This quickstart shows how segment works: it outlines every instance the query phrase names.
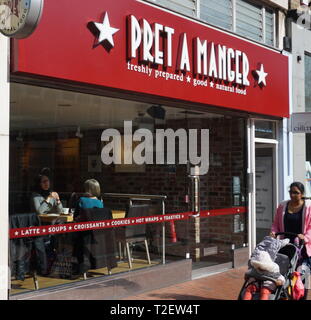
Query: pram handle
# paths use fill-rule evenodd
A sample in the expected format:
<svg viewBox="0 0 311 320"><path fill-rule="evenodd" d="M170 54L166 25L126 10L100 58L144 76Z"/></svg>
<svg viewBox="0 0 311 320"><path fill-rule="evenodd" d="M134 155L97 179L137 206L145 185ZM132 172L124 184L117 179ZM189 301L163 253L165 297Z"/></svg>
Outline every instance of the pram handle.
<svg viewBox="0 0 311 320"><path fill-rule="evenodd" d="M298 234L297 233L287 232L277 232L279 233L275 233L275 235L276 237L280 235L285 235L298 237ZM305 245L304 244L304 240L299 238L299 246Z"/></svg>

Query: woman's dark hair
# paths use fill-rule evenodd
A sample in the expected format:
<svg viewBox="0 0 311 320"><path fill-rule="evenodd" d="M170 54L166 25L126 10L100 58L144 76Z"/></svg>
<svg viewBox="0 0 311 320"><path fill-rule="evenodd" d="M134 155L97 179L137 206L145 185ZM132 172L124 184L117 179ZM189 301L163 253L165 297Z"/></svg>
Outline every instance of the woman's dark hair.
<svg viewBox="0 0 311 320"><path fill-rule="evenodd" d="M51 175L51 169L49 167L45 167L41 169L40 174L40 175L47 176L49 179Z"/></svg>
<svg viewBox="0 0 311 320"><path fill-rule="evenodd" d="M47 176L43 174L40 174L35 177L34 186L34 191L37 192L45 197L49 195L51 191L50 189L48 190L43 190L41 187L41 182L43 177L47 177L50 181L50 178Z"/></svg>
<svg viewBox="0 0 311 320"><path fill-rule="evenodd" d="M305 190L304 185L302 183L298 182L293 182L290 186L290 190L294 187L298 188L302 195L303 193L304 195Z"/></svg>

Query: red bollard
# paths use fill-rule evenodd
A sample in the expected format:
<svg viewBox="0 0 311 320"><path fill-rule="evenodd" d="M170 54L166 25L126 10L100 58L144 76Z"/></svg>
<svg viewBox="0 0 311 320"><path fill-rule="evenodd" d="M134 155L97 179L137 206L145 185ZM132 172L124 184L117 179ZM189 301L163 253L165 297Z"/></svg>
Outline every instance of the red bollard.
<svg viewBox="0 0 311 320"><path fill-rule="evenodd" d="M171 241L172 243L176 243L177 241L176 231L174 221L170 221L170 225Z"/></svg>

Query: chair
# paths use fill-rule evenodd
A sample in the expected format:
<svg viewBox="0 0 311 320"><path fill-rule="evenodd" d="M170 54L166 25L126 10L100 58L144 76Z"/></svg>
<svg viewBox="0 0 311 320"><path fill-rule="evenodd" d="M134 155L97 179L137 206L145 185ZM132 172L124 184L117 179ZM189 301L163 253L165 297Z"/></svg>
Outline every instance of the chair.
<svg viewBox="0 0 311 320"><path fill-rule="evenodd" d="M121 259L121 243L126 247L127 256L128 260L129 268L132 269L132 261L130 249L130 245L135 243L144 242L146 251L147 259L148 263L151 264L148 243L146 235L146 224L141 225L127 226L119 229L117 240L119 243L119 255ZM127 212L126 218L133 218L145 216L149 216L149 205L130 205Z"/></svg>
<svg viewBox="0 0 311 320"><path fill-rule="evenodd" d="M24 280L26 273L32 272L35 288L37 291L39 288L39 284L37 278L37 272L43 274L47 274L47 259L43 237L29 237L25 238L10 239L10 262L11 274L16 276L16 280ZM24 213L20 214L11 214L9 218L10 220L10 228L21 228L37 226L41 225L40 221L36 213Z"/></svg>
<svg viewBox="0 0 311 320"><path fill-rule="evenodd" d="M79 193L73 192L70 197L68 201L68 207L70 212L72 209L76 209L80 198L84 196L86 196L86 194L84 193Z"/></svg>
<svg viewBox="0 0 311 320"><path fill-rule="evenodd" d="M107 267L110 275L111 269L117 267L117 263L115 255L116 249L115 230L111 228L106 228L108 229L92 230L78 232L75 243L74 254L77 258L79 267L79 273L84 275L84 279L86 279L86 272L91 269L97 269ZM108 220L112 219L112 214L110 208L91 208L89 209L81 209L77 220L80 222L93 221Z"/></svg>

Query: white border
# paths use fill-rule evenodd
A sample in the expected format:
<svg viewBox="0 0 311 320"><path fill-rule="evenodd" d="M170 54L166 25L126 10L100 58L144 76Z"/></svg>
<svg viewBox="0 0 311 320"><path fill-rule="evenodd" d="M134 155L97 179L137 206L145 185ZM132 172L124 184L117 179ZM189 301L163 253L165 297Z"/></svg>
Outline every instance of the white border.
<svg viewBox="0 0 311 320"><path fill-rule="evenodd" d="M0 169L0 230L1 234L0 249L0 300L8 300L8 290L10 278L9 273L9 229L8 202L9 180L9 135L10 93L9 71L10 43L10 39L0 34L0 92L0 104L1 108L0 127L0 146L1 150L0 161L1 164Z"/></svg>

